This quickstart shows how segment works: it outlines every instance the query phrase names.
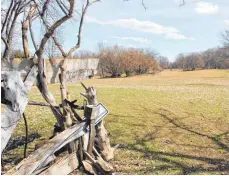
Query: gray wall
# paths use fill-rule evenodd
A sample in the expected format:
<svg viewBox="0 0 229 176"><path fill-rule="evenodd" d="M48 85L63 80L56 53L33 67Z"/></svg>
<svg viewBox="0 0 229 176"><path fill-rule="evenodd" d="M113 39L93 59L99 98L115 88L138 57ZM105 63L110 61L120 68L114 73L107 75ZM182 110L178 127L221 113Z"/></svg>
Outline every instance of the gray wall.
<svg viewBox="0 0 229 176"><path fill-rule="evenodd" d="M88 79L89 76L97 73L97 69L99 60L98 58L89 58L85 59L68 59L67 62L67 73L66 78L68 82L75 82L73 81ZM1 61L1 71L2 73L7 72L11 70L15 70L19 71L24 75L28 72L31 67L32 64L37 62L36 60L34 61L26 59L12 58L14 59L10 59L10 64L7 63L3 61ZM46 59L45 61L46 65L46 76L49 83L55 83L59 82L59 78L58 75L60 72L60 66L63 60L64 59L52 59L50 63L50 60Z"/></svg>

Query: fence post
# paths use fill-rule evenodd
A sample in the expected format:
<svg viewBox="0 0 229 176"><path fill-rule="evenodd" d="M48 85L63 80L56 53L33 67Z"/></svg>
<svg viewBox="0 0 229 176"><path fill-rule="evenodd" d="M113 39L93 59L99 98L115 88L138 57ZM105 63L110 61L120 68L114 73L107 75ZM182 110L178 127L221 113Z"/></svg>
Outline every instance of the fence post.
<svg viewBox="0 0 229 176"><path fill-rule="evenodd" d="M97 106L93 105L86 105L84 113L84 115L86 118L89 124L89 140L87 146L87 152L91 155L93 156L92 152L93 150L95 135L96 135L95 132L95 119L98 112L97 110Z"/></svg>

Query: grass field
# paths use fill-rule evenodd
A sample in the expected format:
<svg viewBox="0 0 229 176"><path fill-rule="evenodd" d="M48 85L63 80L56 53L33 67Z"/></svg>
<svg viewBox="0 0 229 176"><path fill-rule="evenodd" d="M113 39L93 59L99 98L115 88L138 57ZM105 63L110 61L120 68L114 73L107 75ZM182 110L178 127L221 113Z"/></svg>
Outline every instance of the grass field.
<svg viewBox="0 0 229 176"><path fill-rule="evenodd" d="M110 133L112 145L120 144L119 148L116 152L115 158L112 162L118 172L130 174L229 174L229 70L205 70L186 72L177 70L171 71L167 70L155 75L148 75L125 78L101 79L94 79L83 81L87 85L93 85L98 91L98 99L109 109L110 113L106 118L105 125ZM33 151L35 144L51 136L53 127L55 120L49 108L29 106L26 110L26 114L28 118L29 128L30 133L38 132L41 137L29 144L29 152ZM70 84L68 88L71 94L72 99L78 99L81 103L84 99L79 93L84 91L79 82ZM23 157L23 145L18 148L7 152L4 157L13 160ZM30 95L30 100L43 101L43 98L35 86ZM24 136L24 124L22 119L13 136ZM54 92L56 98L60 101L60 93L58 85L50 85L50 89Z"/></svg>

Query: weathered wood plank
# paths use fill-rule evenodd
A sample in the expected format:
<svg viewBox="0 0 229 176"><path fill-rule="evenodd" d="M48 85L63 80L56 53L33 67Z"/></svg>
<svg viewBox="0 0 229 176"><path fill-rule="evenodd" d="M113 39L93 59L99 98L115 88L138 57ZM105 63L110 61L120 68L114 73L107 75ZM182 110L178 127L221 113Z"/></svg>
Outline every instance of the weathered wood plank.
<svg viewBox="0 0 229 176"><path fill-rule="evenodd" d="M83 122L79 124L71 127L62 132L56 136L32 154L24 161L22 161L23 163L14 174L15 175L21 175L32 174L36 173L36 171L41 169L47 165L48 164L47 159L50 163L51 161L49 157L55 155L53 154L67 144L80 137L84 135L87 131L88 124L85 122ZM97 108L98 112L98 113L95 120L95 124L97 124L106 116L108 112L102 104L99 104Z"/></svg>
<svg viewBox="0 0 229 176"><path fill-rule="evenodd" d="M73 153L68 155L59 160L52 165L46 170L40 173L40 175L66 175L70 173L79 166L78 160L75 152Z"/></svg>
<svg viewBox="0 0 229 176"><path fill-rule="evenodd" d="M92 153L94 144L94 140L96 135L95 130L95 120L97 109L96 111L96 106L94 105L88 105L85 107L89 108L89 106L92 110L91 115L89 121L90 119L90 127L89 131L90 133L89 138L89 142L88 149L87 150L89 154L93 155Z"/></svg>
<svg viewBox="0 0 229 176"><path fill-rule="evenodd" d="M5 149L6 145L8 142L23 113L24 112L27 105L28 99L28 94L30 90L36 79L36 77L38 73L38 69L36 65L34 65L28 74L24 83L22 81L20 77L20 73L15 71L7 73L5 80L3 81L5 92L5 98L11 102L11 104L7 104L5 111L5 112L1 113L1 152Z"/></svg>
<svg viewBox="0 0 229 176"><path fill-rule="evenodd" d="M104 125L104 121L102 120L96 127L96 137L98 142L97 143L99 147L103 158L107 161L108 161L114 158L114 154L115 148L112 148L110 144L110 140L108 134L108 133ZM90 105L97 105L98 103L96 96L97 94L97 90L92 87L88 87L88 88L81 82L82 85L86 91L85 93L80 93L85 97L86 97Z"/></svg>

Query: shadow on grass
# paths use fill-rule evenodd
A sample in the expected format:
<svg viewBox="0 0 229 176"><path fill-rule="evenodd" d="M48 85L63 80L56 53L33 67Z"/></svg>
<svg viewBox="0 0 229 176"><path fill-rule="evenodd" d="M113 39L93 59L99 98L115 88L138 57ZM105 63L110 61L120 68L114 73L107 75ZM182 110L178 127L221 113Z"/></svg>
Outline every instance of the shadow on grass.
<svg viewBox="0 0 229 176"><path fill-rule="evenodd" d="M165 119L178 128L179 128L192 133L197 135L205 137L211 140L222 149L228 152L229 152L229 147L225 144L220 141L219 137L220 137L229 133L229 131L223 133L215 136L211 136L195 131L189 128L179 124L174 120L168 117L166 114L162 113L156 113ZM162 109L160 110L165 111L166 111L168 110Z"/></svg>
<svg viewBox="0 0 229 176"><path fill-rule="evenodd" d="M151 160L163 162L161 165L156 165L154 168L152 165L144 167L145 168L140 168L139 172L151 173L153 174L173 170L178 170L180 174L197 174L202 172L205 173L213 173L229 174L229 160L222 158L212 158L208 156L196 156L175 152L154 151L158 149L150 149L146 143L155 139L158 131L161 128L156 128L156 130L152 132L145 135L144 138L138 138L134 144L128 144L119 147L128 150L142 153L145 160ZM229 131L220 134L215 136L211 136L194 130L184 124L180 124L175 120L167 116L168 111L164 109L159 109L159 111L153 114L158 114L164 119L170 124L174 125L176 128L187 131L198 137L205 137L215 143L216 147L214 148L206 146L206 144L199 146L198 145L190 146L191 147L207 148L220 151L220 150L224 150L225 153L229 154L229 147L219 139L223 136L229 134ZM189 164L183 161L190 161L194 164ZM187 146L190 144L185 144L183 145ZM151 138L148 137L151 136ZM181 145L183 144L178 144Z"/></svg>
<svg viewBox="0 0 229 176"><path fill-rule="evenodd" d="M15 165L19 163L23 158L24 157L20 156L16 153L17 154L13 154L7 153L21 146L24 146L25 144L25 137L23 136L21 137L11 137L6 147L2 153L1 159L2 161L2 165L8 164L12 164ZM35 132L37 133L32 133L28 135L28 144L41 137L39 133ZM31 148L27 148L27 150L29 149ZM3 157L6 156L8 157Z"/></svg>
<svg viewBox="0 0 229 176"><path fill-rule="evenodd" d="M19 146L23 146L25 144L25 140L26 140L24 136L20 137L22 136L18 137L11 137L8 143L7 144L6 149L5 147L4 152L8 152L9 151L19 147ZM35 132L37 133L32 133L28 135L28 143L30 143L37 139L38 138L40 138L41 137L39 133Z"/></svg>

